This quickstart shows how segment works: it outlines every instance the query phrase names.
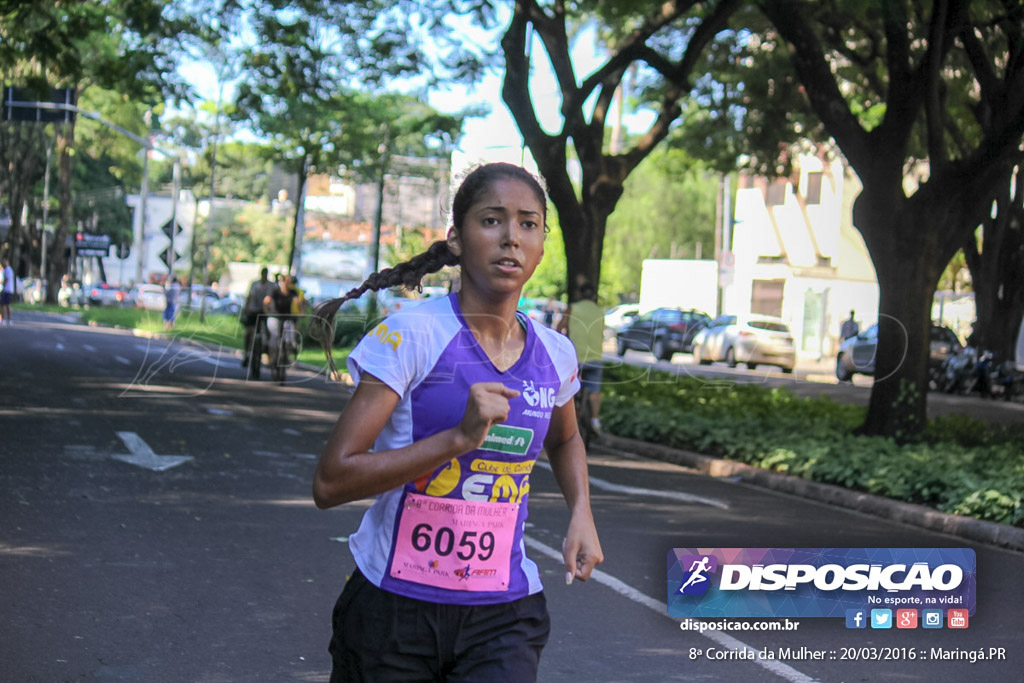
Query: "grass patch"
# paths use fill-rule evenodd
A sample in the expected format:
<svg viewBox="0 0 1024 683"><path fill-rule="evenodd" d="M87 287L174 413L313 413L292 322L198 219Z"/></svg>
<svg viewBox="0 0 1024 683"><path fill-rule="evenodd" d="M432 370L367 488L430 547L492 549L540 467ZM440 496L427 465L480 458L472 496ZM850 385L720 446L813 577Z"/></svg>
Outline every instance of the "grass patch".
<svg viewBox="0 0 1024 683"><path fill-rule="evenodd" d="M1024 527L1024 428L997 427L961 416L930 421L922 442L899 445L889 438L854 436L850 431L862 422L866 409L829 400L795 397L789 390L711 381L626 366L606 369L602 423L613 434L725 458L803 478L924 505L941 511Z"/></svg>
<svg viewBox="0 0 1024 683"><path fill-rule="evenodd" d="M199 311L185 310L180 311L174 326L170 331L165 329L161 311L150 311L132 308L92 307L82 311L82 322L121 327L156 334L163 334L175 339L188 340L219 346L224 349L233 349L240 352L244 344L244 329L236 317L222 315L208 315L202 321ZM303 334L303 347L296 360L323 370L327 364L323 349L308 336ZM335 361L339 368L343 368L350 348L344 347L334 349ZM65 313L69 309L57 309Z"/></svg>

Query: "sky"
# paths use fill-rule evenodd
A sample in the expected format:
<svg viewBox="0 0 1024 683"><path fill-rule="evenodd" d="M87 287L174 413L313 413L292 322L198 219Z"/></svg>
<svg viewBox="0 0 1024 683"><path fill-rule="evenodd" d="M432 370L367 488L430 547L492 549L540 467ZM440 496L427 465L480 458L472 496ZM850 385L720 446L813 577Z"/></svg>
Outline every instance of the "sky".
<svg viewBox="0 0 1024 683"><path fill-rule="evenodd" d="M503 161L524 165L536 170L528 151L523 151L521 134L512 116L501 98L502 73L488 73L482 81L472 86L460 84L429 92L428 103L442 113L455 113L471 106L485 105L490 111L486 116L466 120L464 133L453 155L453 170L457 173L467 166L482 162ZM538 118L544 131L555 132L561 128L560 97L557 84L540 41L535 36L532 51L531 93ZM583 31L576 39L572 53L578 79L584 77L603 62L603 57L598 53L593 31ZM208 63L191 62L178 69L195 88L201 98L214 100L217 96L215 72ZM645 128L650 122L650 117L635 113L624 121L627 128ZM228 87L224 97L232 96Z"/></svg>

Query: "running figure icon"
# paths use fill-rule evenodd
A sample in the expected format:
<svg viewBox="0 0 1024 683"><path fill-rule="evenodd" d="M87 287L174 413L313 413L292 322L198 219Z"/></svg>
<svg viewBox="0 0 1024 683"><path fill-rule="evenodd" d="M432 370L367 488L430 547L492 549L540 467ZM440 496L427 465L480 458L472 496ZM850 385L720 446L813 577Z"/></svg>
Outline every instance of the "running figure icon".
<svg viewBox="0 0 1024 683"><path fill-rule="evenodd" d="M688 571L691 572L690 576L682 585L678 591L682 594L689 586L705 582L709 579L703 574L711 569L708 565L710 557L704 556L698 561L694 561L691 565Z"/></svg>

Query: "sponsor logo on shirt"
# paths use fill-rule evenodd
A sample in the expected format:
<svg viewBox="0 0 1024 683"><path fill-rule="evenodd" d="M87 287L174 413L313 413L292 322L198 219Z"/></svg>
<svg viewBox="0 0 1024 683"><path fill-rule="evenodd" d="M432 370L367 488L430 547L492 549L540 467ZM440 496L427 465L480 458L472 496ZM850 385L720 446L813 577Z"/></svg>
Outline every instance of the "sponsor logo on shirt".
<svg viewBox="0 0 1024 683"><path fill-rule="evenodd" d="M538 407L549 409L554 407L555 396L555 392L554 388L544 387L537 388L532 380L523 380L522 396L530 407Z"/></svg>
<svg viewBox="0 0 1024 683"><path fill-rule="evenodd" d="M382 344L390 345L396 352L402 343L402 334L398 331L389 331L389 329L382 321L371 333L371 337L375 338Z"/></svg>
<svg viewBox="0 0 1024 683"><path fill-rule="evenodd" d="M526 455L532 442L534 433L532 429L503 425L493 425L486 435L480 449L515 455Z"/></svg>

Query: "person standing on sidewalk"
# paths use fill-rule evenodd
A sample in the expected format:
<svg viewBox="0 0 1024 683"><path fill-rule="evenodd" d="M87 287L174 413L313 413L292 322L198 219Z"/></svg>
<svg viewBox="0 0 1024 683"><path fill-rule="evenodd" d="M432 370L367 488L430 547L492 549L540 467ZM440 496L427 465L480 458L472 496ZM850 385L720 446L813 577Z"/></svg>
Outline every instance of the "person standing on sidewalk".
<svg viewBox="0 0 1024 683"><path fill-rule="evenodd" d="M855 319L855 311L851 309L849 318L842 323L840 333L841 342L843 342L850 338L858 335L859 331L859 325Z"/></svg>
<svg viewBox="0 0 1024 683"><path fill-rule="evenodd" d="M558 330L568 336L574 345L579 366L580 383L589 391L592 427L597 435L601 435L600 413L603 372L603 350L604 320L605 310L596 303L597 292L592 284L585 281L577 288L576 297L560 320Z"/></svg>
<svg viewBox="0 0 1024 683"><path fill-rule="evenodd" d="M446 240L433 243L426 253L370 277L362 286L317 308L317 337L329 342L334 316L341 304L365 292L395 285L416 286L424 275L448 265L461 265L460 291L399 312L381 322L352 352L347 363L357 387L327 441L314 477L313 498L320 509L377 496L349 543L357 568L342 591L333 614L332 681L493 681L528 683L536 680L541 651L549 639L550 621L537 565L525 555L524 534L532 469L543 446L571 513L562 553L567 581L586 580L603 557L590 507L586 458L574 416L575 357L568 340L516 310L522 289L542 258L546 227L546 195L536 178L518 166L488 163L468 174L453 197L452 223Z"/></svg>
<svg viewBox="0 0 1024 683"><path fill-rule="evenodd" d="M13 323L11 315L11 304L15 291L15 283L16 277L13 269L10 264L9 260L5 256L2 260L2 288L0 291L0 324L8 326L12 326Z"/></svg>
<svg viewBox="0 0 1024 683"><path fill-rule="evenodd" d="M165 307L163 317L165 330L170 330L175 326L178 303L178 299L181 291L181 286L176 277L172 276L165 289Z"/></svg>

